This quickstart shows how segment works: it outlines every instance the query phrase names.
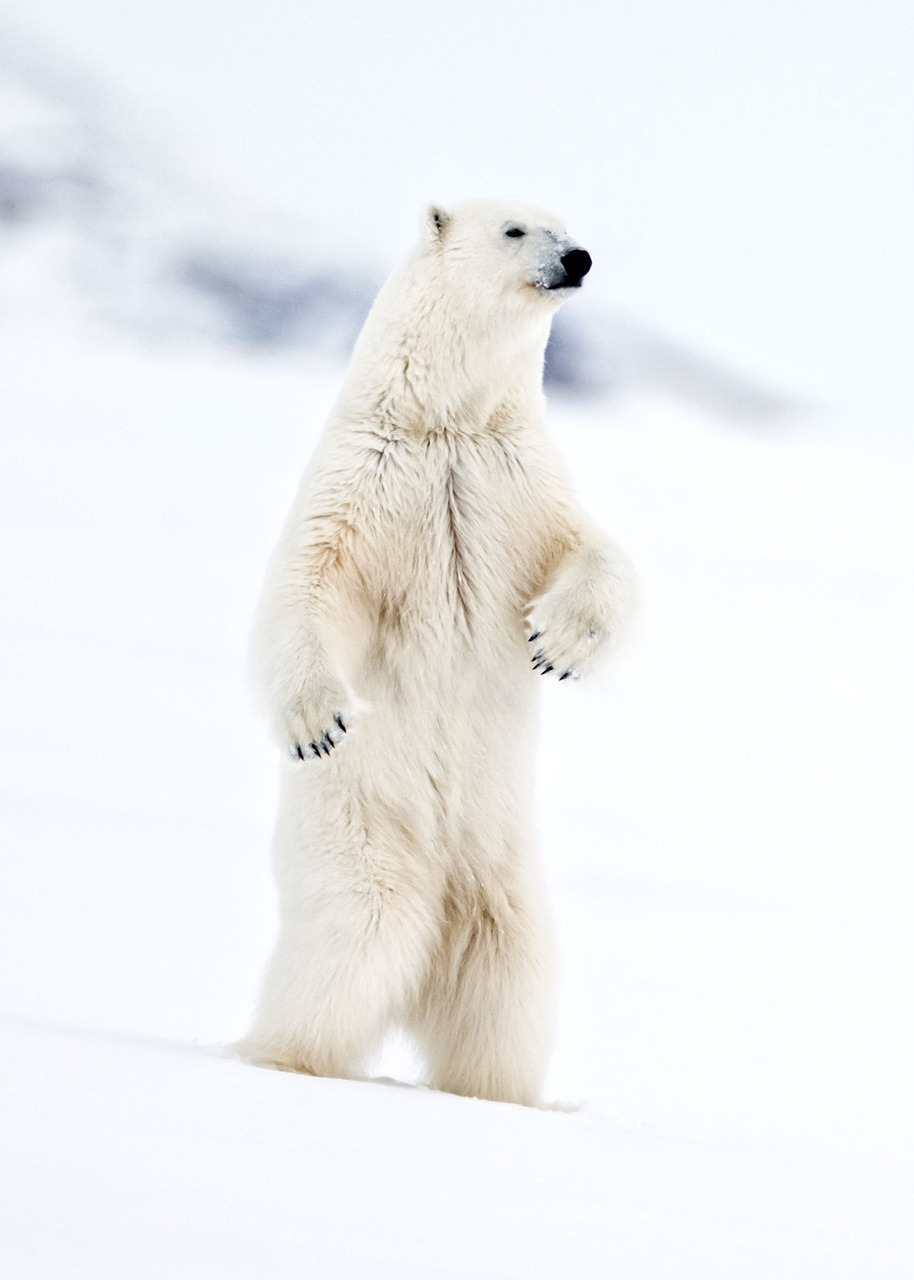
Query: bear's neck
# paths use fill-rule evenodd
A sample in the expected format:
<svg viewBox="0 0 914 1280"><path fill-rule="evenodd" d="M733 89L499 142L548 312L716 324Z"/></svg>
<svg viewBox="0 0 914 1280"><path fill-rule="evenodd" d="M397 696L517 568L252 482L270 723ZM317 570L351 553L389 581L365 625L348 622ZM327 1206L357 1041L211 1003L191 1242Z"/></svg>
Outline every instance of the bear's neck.
<svg viewBox="0 0 914 1280"><path fill-rule="evenodd" d="M394 277L381 291L356 344L343 396L347 419L379 418L389 429L421 435L443 431L477 433L504 419L515 405L528 412L542 401L543 360L552 316L535 314L480 320L469 316L454 297L429 291L427 280Z"/></svg>

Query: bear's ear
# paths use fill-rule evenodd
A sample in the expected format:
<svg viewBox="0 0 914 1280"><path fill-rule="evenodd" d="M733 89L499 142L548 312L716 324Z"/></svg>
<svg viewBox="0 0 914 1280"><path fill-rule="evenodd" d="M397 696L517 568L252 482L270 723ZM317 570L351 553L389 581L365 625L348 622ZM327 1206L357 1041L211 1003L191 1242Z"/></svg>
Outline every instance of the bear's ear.
<svg viewBox="0 0 914 1280"><path fill-rule="evenodd" d="M430 204L425 210L423 216L423 228L430 240L440 240L443 236L445 230L452 216L440 205Z"/></svg>

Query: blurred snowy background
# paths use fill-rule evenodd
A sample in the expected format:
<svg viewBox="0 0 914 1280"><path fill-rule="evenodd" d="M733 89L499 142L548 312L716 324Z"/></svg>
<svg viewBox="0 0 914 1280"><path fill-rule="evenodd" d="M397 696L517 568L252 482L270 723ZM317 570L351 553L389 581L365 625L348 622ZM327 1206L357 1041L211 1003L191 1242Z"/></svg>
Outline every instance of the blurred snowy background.
<svg viewBox="0 0 914 1280"><path fill-rule="evenodd" d="M187 0L34 0L0 12L0 588L5 605L0 847L0 1030L7 1089L5 1275L230 1276L403 1277L910 1277L914 929L914 549L911 346L914 335L914 15L902 3L643 3L426 6ZM276 762L244 691L244 647L263 566L374 289L412 242L422 205L477 196L515 197L557 210L595 259L586 289L561 314L547 362L552 422L588 506L634 557L645 601L638 643L597 688L545 687L538 821L561 933L565 991L550 1091L582 1112L538 1115L425 1094L256 1073L203 1050L242 1032L274 926L268 855ZM408 1048L391 1044L377 1072L412 1079Z"/></svg>

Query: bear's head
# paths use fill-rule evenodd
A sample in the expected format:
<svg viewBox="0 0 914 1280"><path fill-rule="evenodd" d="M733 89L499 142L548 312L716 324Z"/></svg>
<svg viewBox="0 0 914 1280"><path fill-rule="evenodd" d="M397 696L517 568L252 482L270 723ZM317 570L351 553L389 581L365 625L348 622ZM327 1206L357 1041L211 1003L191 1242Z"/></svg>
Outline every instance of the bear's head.
<svg viewBox="0 0 914 1280"><path fill-rule="evenodd" d="M561 220L539 208L522 204L472 200L449 208L430 205L423 214L421 242L382 287L357 342L347 382L348 411L364 414L381 402L403 422L412 412L419 421L476 419L484 421L508 395L541 399L544 354L554 311L580 284L592 265L589 253L570 238Z"/></svg>
<svg viewBox="0 0 914 1280"><path fill-rule="evenodd" d="M544 210L528 205L487 201L469 201L448 210L433 204L426 209L423 222L425 253L434 258L449 291L460 292L465 305L487 309L493 306L552 311L575 289L579 288L592 263L589 253L570 238L562 221Z"/></svg>

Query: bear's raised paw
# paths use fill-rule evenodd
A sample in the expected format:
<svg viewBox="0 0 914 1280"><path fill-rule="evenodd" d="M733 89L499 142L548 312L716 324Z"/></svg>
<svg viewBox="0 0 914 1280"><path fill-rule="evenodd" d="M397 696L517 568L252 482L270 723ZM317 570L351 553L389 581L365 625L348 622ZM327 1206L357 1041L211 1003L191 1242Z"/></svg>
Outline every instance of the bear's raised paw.
<svg viewBox="0 0 914 1280"><path fill-rule="evenodd" d="M532 650L531 659L533 670L541 675L547 675L554 672L560 682L567 679L578 680L586 669L592 665L593 659L608 639L606 633L596 628L591 628L574 643L569 643L567 637L547 635L545 631L535 631L527 638Z"/></svg>

